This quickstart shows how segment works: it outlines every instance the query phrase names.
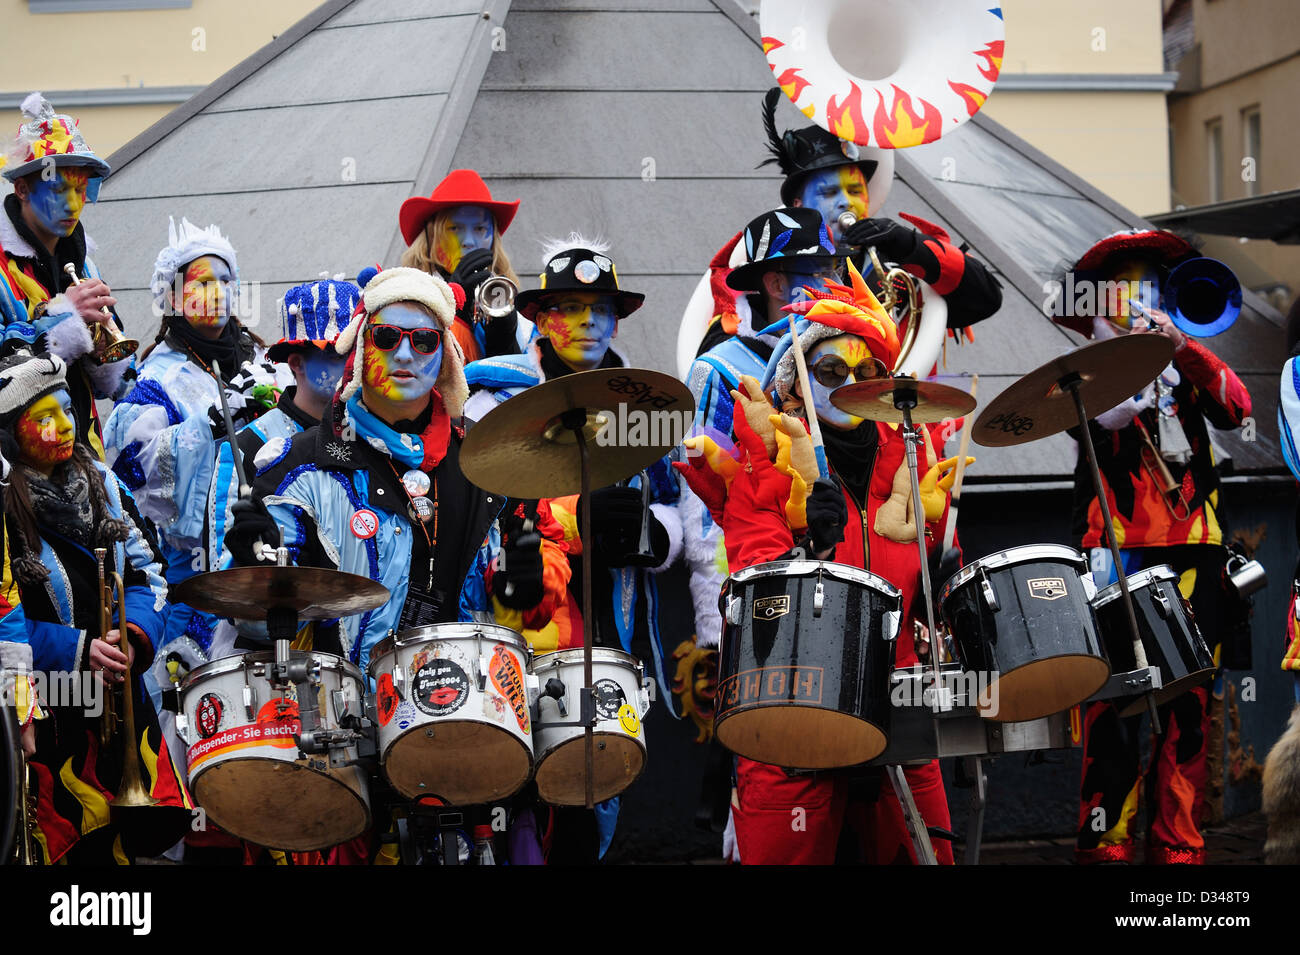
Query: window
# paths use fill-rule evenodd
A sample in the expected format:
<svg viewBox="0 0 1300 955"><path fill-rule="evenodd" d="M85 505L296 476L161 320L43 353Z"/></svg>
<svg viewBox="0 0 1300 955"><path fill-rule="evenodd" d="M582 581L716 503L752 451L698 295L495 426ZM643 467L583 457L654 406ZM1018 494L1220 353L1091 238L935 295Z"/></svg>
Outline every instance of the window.
<svg viewBox="0 0 1300 955"><path fill-rule="evenodd" d="M1222 121L1217 118L1206 123L1207 160L1208 180L1208 196L1207 201L1211 203L1220 201L1222 197L1222 168L1223 164L1222 145Z"/></svg>
<svg viewBox="0 0 1300 955"><path fill-rule="evenodd" d="M1260 168L1262 160L1261 151L1261 121L1259 105L1255 105L1242 111L1243 148L1242 176L1247 197L1260 194L1259 180Z"/></svg>

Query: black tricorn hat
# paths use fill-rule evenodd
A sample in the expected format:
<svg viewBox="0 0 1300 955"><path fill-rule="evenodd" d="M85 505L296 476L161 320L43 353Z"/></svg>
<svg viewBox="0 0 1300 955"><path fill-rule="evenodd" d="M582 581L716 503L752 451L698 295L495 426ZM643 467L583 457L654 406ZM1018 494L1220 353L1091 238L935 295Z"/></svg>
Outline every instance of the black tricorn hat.
<svg viewBox="0 0 1300 955"><path fill-rule="evenodd" d="M855 143L840 138L819 126L811 125L795 130L786 130L782 136L777 133L775 115L776 105L782 95L780 87L773 87L765 96L763 111L763 122L772 156L762 162L760 166L776 163L786 177L781 187L782 204L789 205L794 201L801 178L808 173L848 165L858 165L862 170L864 179L870 181L878 165L877 161L862 155L865 151Z"/></svg>
<svg viewBox="0 0 1300 955"><path fill-rule="evenodd" d="M643 305L645 294L620 290L615 265L607 255L582 247L572 247L560 251L551 256L539 277L540 288L518 292L515 301L516 310L527 319L533 320L545 299L566 292L587 292L612 296L615 300L615 308L620 319L626 318Z"/></svg>

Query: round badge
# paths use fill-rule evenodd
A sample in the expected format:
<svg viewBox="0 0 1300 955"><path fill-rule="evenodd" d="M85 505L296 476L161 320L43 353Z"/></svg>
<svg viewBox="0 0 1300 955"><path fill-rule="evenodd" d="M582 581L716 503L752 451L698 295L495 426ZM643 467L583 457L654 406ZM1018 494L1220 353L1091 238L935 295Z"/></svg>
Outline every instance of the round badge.
<svg viewBox="0 0 1300 955"><path fill-rule="evenodd" d="M425 497L416 497L410 503L408 510L408 515L412 521L418 521L422 523L427 523L434 517L434 505Z"/></svg>
<svg viewBox="0 0 1300 955"><path fill-rule="evenodd" d="M428 474L418 469L410 469L402 475L401 480L407 492L413 497L422 497L428 494L431 488L431 480Z"/></svg>
<svg viewBox="0 0 1300 955"><path fill-rule="evenodd" d="M350 521L350 527L353 535L362 540L373 538L377 532L379 520L374 511L367 509L363 509L354 513Z"/></svg>
<svg viewBox="0 0 1300 955"><path fill-rule="evenodd" d="M843 155L852 162L858 161L860 157L860 150L858 144L850 140L841 139L841 150Z"/></svg>
<svg viewBox="0 0 1300 955"><path fill-rule="evenodd" d="M449 715L457 710L464 704L470 693L470 680L464 670L453 661L443 658L434 658L420 667L413 675L411 695L416 706L425 713L437 717Z"/></svg>
<svg viewBox="0 0 1300 955"><path fill-rule="evenodd" d="M594 690L596 712L601 720L611 720L617 717L626 702L626 696L623 689L616 681L606 678L595 681Z"/></svg>
<svg viewBox="0 0 1300 955"><path fill-rule="evenodd" d="M224 712L224 701L217 694L207 693L200 698L196 711L196 721L200 736L206 739L214 735L220 727L222 716Z"/></svg>
<svg viewBox="0 0 1300 955"><path fill-rule="evenodd" d="M590 284L594 282L599 278L600 272L599 268L596 263L590 260L584 260L576 265L574 269L574 275L577 280L585 284Z"/></svg>
<svg viewBox="0 0 1300 955"><path fill-rule="evenodd" d="M620 724L627 733L635 737L640 735L640 722L635 710L630 704L625 704L619 708L618 713Z"/></svg>

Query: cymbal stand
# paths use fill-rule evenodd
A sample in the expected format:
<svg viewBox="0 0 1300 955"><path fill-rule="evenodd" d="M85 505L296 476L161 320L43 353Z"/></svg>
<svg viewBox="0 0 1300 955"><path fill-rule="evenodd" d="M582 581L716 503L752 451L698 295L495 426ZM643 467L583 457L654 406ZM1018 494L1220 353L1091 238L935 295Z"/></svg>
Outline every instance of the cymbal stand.
<svg viewBox="0 0 1300 955"><path fill-rule="evenodd" d="M583 549L582 572L584 659L584 685L581 692L581 709L580 720L584 726L585 806L589 809L594 809L594 737L595 701L593 681L592 645L595 629L592 593L592 558L595 544L591 536L590 459L585 430L588 421L586 408L580 408L564 412L561 416L561 425L574 433L581 460L581 483L580 494L581 508L580 533Z"/></svg>
<svg viewBox="0 0 1300 955"><path fill-rule="evenodd" d="M1079 388L1084 379L1076 372L1071 372L1058 381L1059 388L1070 393L1074 401L1084 448L1090 466L1094 487L1101 512L1104 537L1110 549L1123 604L1133 642L1136 670L1148 669L1149 665L1139 631L1120 551L1114 533L1112 516L1098 464L1089 426L1089 420ZM1148 691L1145 695L1153 733L1158 735L1161 731L1160 722L1154 692Z"/></svg>

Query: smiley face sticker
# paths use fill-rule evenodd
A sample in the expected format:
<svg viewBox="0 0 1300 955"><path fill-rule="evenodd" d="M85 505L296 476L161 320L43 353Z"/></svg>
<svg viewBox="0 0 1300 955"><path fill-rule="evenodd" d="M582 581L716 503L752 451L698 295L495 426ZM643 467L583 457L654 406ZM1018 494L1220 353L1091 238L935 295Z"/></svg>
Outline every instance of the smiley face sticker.
<svg viewBox="0 0 1300 955"><path fill-rule="evenodd" d="M634 737L639 737L640 733L640 722L636 712L632 705L628 704L623 704L618 711L618 716L621 727L630 735Z"/></svg>

